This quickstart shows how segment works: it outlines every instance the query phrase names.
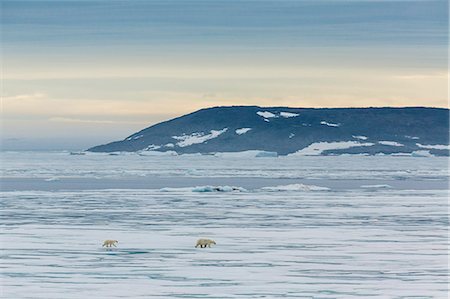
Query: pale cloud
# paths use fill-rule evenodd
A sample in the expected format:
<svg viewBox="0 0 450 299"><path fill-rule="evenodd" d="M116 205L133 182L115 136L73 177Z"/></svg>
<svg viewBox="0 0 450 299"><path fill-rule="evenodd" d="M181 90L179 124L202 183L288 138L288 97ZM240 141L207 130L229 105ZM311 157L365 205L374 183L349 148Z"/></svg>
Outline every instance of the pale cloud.
<svg viewBox="0 0 450 299"><path fill-rule="evenodd" d="M97 124L118 124L116 125L125 124L138 124L143 125L143 126L148 124L148 122L138 121L130 121L110 120L105 120L85 119L76 118L62 117L52 117L48 119L48 120L52 122L71 123L76 123Z"/></svg>
<svg viewBox="0 0 450 299"><path fill-rule="evenodd" d="M437 79L446 80L450 77L448 72L439 72L437 73L422 73L412 74L396 75L391 77L395 79L406 80L435 80Z"/></svg>

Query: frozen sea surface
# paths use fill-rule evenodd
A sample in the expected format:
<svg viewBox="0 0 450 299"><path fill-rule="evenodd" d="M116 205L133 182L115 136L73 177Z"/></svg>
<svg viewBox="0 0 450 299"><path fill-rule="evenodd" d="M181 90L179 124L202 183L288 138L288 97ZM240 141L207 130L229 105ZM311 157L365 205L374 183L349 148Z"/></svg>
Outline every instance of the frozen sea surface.
<svg viewBox="0 0 450 299"><path fill-rule="evenodd" d="M448 180L447 158L377 157L303 157L246 159L242 160L199 156L157 157L92 155L71 156L66 153L4 153L2 157L3 181L13 180L18 188L1 188L1 298L448 298L448 188L443 188ZM89 181L112 180L117 183L143 179L138 188L93 188ZM65 180L80 180L84 183L76 188L35 188L41 184L59 184ZM198 238L213 238L218 244L211 248L193 248ZM118 248L107 249L100 247L104 239L119 239ZM218 183L222 180L233 183L233 187ZM37 180L38 184L28 188L30 180ZM194 178L198 184L186 186ZM158 181L146 188L145 182ZM336 188L341 181L346 188ZM162 186L172 178L174 183Z"/></svg>

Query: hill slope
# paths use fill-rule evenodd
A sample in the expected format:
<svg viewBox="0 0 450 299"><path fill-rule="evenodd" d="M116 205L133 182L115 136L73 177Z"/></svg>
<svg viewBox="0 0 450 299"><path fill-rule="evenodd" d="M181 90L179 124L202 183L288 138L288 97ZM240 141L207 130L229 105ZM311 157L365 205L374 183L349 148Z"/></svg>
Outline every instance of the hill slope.
<svg viewBox="0 0 450 299"><path fill-rule="evenodd" d="M449 133L449 109L412 107L408 108L324 108L320 109L277 107L233 106L231 107L218 107L203 109L144 129L122 140L94 147L87 150L92 152L143 151L175 151L179 153L199 153L232 152L255 150L276 152L280 155L296 153L302 155L359 154L357 153L373 154L382 153L386 154L413 153L421 155L430 153L436 155L448 155Z"/></svg>

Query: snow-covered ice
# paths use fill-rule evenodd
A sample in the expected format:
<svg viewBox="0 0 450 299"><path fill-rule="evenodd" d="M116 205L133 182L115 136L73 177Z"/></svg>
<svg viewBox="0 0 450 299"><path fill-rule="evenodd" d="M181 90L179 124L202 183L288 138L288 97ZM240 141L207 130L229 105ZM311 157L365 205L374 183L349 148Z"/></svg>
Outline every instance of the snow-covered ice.
<svg viewBox="0 0 450 299"><path fill-rule="evenodd" d="M262 190L269 191L322 191L331 190L329 189L330 188L313 185L297 184L289 184L291 185L286 185L263 187Z"/></svg>
<svg viewBox="0 0 450 299"><path fill-rule="evenodd" d="M91 298L365 298L448 298L448 190L430 188L421 190L395 187L403 183L413 188L425 183L448 180L447 157L418 158L410 157L309 157L299 156L259 159L253 157L199 156L156 156L91 154L76 156L65 153L24 153L4 152L2 156L2 178L13 178L23 185L22 191L1 191L0 196L0 246L2 258L0 277L2 298L74 299ZM125 189L89 189L101 179L113 178L117 181L133 181L143 175L149 180L157 178L167 182L182 181L193 175L199 183L185 187ZM53 186L68 178L80 177L90 183L80 184L80 190L35 190L26 179L40 180L45 186ZM245 189L239 184L245 178L267 178L270 185ZM215 247L202 249L194 247L197 238L212 238L218 243ZM213 177L219 182L232 177L237 184L218 184L200 183ZM101 248L104 239L115 239L119 241L117 248ZM287 184L282 182L286 177L296 181L306 178L314 182ZM336 189L347 180L354 182L354 189ZM46 178L59 177L61 181L45 182ZM331 181L336 187L325 188ZM392 188L384 187L386 179Z"/></svg>
<svg viewBox="0 0 450 299"><path fill-rule="evenodd" d="M389 189L393 187L387 184L376 184L374 185L361 185L361 188L368 189Z"/></svg>

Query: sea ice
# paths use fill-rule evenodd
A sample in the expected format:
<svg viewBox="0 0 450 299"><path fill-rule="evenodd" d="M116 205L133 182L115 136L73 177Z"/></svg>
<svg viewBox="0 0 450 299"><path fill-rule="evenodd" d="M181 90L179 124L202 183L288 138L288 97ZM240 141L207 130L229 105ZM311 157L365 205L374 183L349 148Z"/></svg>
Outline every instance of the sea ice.
<svg viewBox="0 0 450 299"><path fill-rule="evenodd" d="M288 185L284 185L269 187L265 187L261 188L261 190L268 191L274 191L272 192L281 191L326 191L331 189L328 189L330 188L313 185L297 184L292 184Z"/></svg>

